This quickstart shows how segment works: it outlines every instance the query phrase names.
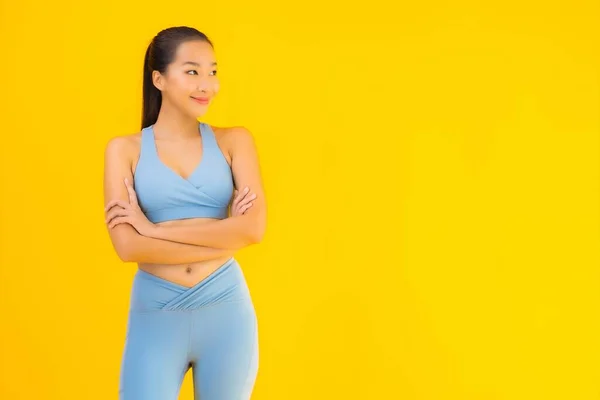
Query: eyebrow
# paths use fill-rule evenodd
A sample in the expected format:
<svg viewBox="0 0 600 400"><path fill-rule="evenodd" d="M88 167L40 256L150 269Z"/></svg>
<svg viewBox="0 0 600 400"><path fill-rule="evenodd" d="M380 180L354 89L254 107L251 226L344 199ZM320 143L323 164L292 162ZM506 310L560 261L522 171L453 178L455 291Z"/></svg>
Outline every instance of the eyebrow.
<svg viewBox="0 0 600 400"><path fill-rule="evenodd" d="M200 67L200 64L197 63L192 61L187 61L182 64L182 65L186 65L188 64L198 67ZM217 66L217 62L214 62L210 65L213 66Z"/></svg>

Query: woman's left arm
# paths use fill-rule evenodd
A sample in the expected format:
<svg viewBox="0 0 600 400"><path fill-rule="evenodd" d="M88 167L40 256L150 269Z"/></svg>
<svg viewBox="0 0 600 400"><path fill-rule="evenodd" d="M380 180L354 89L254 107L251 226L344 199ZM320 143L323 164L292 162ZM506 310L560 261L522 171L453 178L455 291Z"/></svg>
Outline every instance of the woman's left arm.
<svg viewBox="0 0 600 400"><path fill-rule="evenodd" d="M181 226L175 225L156 225L148 236L160 239L184 243L218 248L237 249L260 242L266 230L267 212L267 204L264 192L257 148L252 133L244 127L233 127L227 135L233 135L231 156L232 162L232 170L235 186L242 192L246 187L257 196L252 202L252 206L246 210L244 214L205 223Z"/></svg>

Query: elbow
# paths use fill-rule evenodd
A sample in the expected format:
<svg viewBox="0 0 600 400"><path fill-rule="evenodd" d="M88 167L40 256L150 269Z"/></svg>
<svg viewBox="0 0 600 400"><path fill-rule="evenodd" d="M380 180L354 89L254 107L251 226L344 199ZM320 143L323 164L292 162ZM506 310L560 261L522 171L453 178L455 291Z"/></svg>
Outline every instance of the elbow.
<svg viewBox="0 0 600 400"><path fill-rule="evenodd" d="M119 232L120 234L114 236L113 241L114 249L117 255L122 262L136 262L135 245L134 241L135 237L127 232Z"/></svg>
<svg viewBox="0 0 600 400"><path fill-rule="evenodd" d="M130 262L132 262L128 256L121 253L117 253L120 260L125 263Z"/></svg>
<svg viewBox="0 0 600 400"><path fill-rule="evenodd" d="M262 228L256 233L255 238L255 242L256 244L261 243L265 234L265 228Z"/></svg>
<svg viewBox="0 0 600 400"><path fill-rule="evenodd" d="M124 262L136 262L136 258L130 250L123 250L120 252L118 252L118 255L121 261Z"/></svg>
<svg viewBox="0 0 600 400"><path fill-rule="evenodd" d="M245 214L243 215L234 217L244 221L238 232L238 236L236 242L236 248L241 248L260 243L263 239L264 234L266 229L265 228L266 223L265 219L259 215Z"/></svg>
<svg viewBox="0 0 600 400"><path fill-rule="evenodd" d="M115 245L115 250L117 254L117 255L122 262L134 262L134 258L135 258L131 247L126 243L119 243Z"/></svg>
<svg viewBox="0 0 600 400"><path fill-rule="evenodd" d="M250 235L250 240L251 244L257 244L261 243L265 234L266 228L266 224L263 222L258 222L254 224L253 223L253 228Z"/></svg>

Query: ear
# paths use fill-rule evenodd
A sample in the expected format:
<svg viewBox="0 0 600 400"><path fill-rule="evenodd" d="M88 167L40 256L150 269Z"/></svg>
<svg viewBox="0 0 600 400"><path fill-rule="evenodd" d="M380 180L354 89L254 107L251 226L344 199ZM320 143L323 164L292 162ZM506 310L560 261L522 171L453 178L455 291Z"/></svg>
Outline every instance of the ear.
<svg viewBox="0 0 600 400"><path fill-rule="evenodd" d="M164 87L164 78L160 72L156 70L152 71L152 80L154 85L158 90L162 91Z"/></svg>

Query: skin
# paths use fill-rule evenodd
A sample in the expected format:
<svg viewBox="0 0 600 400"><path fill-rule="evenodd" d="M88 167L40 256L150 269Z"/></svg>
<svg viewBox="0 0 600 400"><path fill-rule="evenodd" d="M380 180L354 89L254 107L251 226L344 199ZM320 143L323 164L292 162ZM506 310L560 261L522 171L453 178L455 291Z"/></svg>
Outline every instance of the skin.
<svg viewBox="0 0 600 400"><path fill-rule="evenodd" d="M211 126L223 155L232 169L235 188L231 204L231 215L226 219L195 218L167 221L155 224L149 221L140 208L132 183L140 152L141 133L117 136L109 140L106 146L104 180L105 220L112 243L121 260L128 262L137 262L140 269L183 286L191 287L207 277L238 250L260 242L266 229L266 205L256 146L251 132L243 127L219 127ZM198 40L181 43L165 74L153 71L153 83L162 93L161 111L154 126L155 142L161 162L184 178L188 177L202 159L202 142L198 130L198 118L206 113L219 88L214 51L208 43ZM207 97L211 100L205 105L197 102L191 97Z"/></svg>

